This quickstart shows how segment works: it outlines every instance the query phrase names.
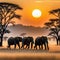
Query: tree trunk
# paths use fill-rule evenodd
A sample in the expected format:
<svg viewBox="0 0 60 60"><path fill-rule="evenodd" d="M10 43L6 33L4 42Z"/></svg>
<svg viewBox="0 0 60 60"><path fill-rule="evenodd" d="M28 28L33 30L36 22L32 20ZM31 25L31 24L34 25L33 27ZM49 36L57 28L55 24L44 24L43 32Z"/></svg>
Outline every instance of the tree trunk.
<svg viewBox="0 0 60 60"><path fill-rule="evenodd" d="M58 38L57 40L57 46L58 44Z"/></svg>
<svg viewBox="0 0 60 60"><path fill-rule="evenodd" d="M4 35L1 35L0 40L0 46L2 46L3 36Z"/></svg>
<svg viewBox="0 0 60 60"><path fill-rule="evenodd" d="M57 32L57 45L59 45L59 37Z"/></svg>
<svg viewBox="0 0 60 60"><path fill-rule="evenodd" d="M57 45L60 45L60 36L58 36L57 43Z"/></svg>

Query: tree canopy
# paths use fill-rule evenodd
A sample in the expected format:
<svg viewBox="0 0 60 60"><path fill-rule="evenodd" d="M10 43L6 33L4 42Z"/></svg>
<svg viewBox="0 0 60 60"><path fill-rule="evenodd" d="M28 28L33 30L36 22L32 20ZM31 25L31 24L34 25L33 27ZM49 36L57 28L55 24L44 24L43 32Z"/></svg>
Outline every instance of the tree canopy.
<svg viewBox="0 0 60 60"><path fill-rule="evenodd" d="M24 9L23 8L16 4L4 2L0 2L0 36L2 41L2 39L4 34L10 31L7 30L7 28L8 24L12 23L14 25L15 22L11 20L14 18L18 18L19 20L21 16L17 14L16 13L15 11L19 9L20 10Z"/></svg>
<svg viewBox="0 0 60 60"><path fill-rule="evenodd" d="M48 28L50 31L49 35L51 35L55 37L56 37L57 40L58 40L59 37L60 27L60 9L59 8L54 10L52 10L48 12L56 17L57 18L49 19L49 22L47 22L44 24L46 28ZM57 46L58 45L58 41L57 42Z"/></svg>

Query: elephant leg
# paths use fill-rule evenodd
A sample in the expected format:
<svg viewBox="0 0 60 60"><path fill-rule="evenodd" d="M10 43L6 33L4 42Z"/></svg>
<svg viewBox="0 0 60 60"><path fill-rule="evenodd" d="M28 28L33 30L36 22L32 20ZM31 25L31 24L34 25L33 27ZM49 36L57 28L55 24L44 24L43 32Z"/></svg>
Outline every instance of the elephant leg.
<svg viewBox="0 0 60 60"><path fill-rule="evenodd" d="M31 43L31 50L33 47L33 43Z"/></svg>
<svg viewBox="0 0 60 60"><path fill-rule="evenodd" d="M28 48L29 50L29 45Z"/></svg>
<svg viewBox="0 0 60 60"><path fill-rule="evenodd" d="M49 50L49 46L47 46L48 51Z"/></svg>
<svg viewBox="0 0 60 60"><path fill-rule="evenodd" d="M10 45L8 45L8 48L10 48Z"/></svg>
<svg viewBox="0 0 60 60"><path fill-rule="evenodd" d="M59 46L60 44L60 39L59 41Z"/></svg>
<svg viewBox="0 0 60 60"><path fill-rule="evenodd" d="M22 44L21 48L25 49L24 48L24 44L25 45L23 41Z"/></svg>
<svg viewBox="0 0 60 60"><path fill-rule="evenodd" d="M30 47L30 45L28 45L28 50Z"/></svg>
<svg viewBox="0 0 60 60"><path fill-rule="evenodd" d="M35 44L34 49L37 49L37 45L36 46Z"/></svg>
<svg viewBox="0 0 60 60"><path fill-rule="evenodd" d="M43 49L43 45L41 45L41 49Z"/></svg>
<svg viewBox="0 0 60 60"><path fill-rule="evenodd" d="M46 44L44 44L45 49L46 51Z"/></svg>
<svg viewBox="0 0 60 60"><path fill-rule="evenodd" d="M18 46L20 50L20 46L18 42Z"/></svg>
<svg viewBox="0 0 60 60"><path fill-rule="evenodd" d="M27 44L26 47L24 48L27 48Z"/></svg>
<svg viewBox="0 0 60 60"><path fill-rule="evenodd" d="M39 48L40 50L40 46L39 44Z"/></svg>
<svg viewBox="0 0 60 60"><path fill-rule="evenodd" d="M36 45L35 44L34 49L36 49Z"/></svg>
<svg viewBox="0 0 60 60"><path fill-rule="evenodd" d="M25 49L24 48L24 43L21 48Z"/></svg>
<svg viewBox="0 0 60 60"><path fill-rule="evenodd" d="M34 46L34 50L36 47L37 46Z"/></svg>
<svg viewBox="0 0 60 60"><path fill-rule="evenodd" d="M58 39L57 41L57 46L58 44Z"/></svg>
<svg viewBox="0 0 60 60"><path fill-rule="evenodd" d="M49 47L47 42L47 48L49 51Z"/></svg>
<svg viewBox="0 0 60 60"><path fill-rule="evenodd" d="M16 45L15 43L14 49L16 49Z"/></svg>
<svg viewBox="0 0 60 60"><path fill-rule="evenodd" d="M36 49L37 51L37 47L36 45Z"/></svg>
<svg viewBox="0 0 60 60"><path fill-rule="evenodd" d="M22 45L21 48L23 47Z"/></svg>

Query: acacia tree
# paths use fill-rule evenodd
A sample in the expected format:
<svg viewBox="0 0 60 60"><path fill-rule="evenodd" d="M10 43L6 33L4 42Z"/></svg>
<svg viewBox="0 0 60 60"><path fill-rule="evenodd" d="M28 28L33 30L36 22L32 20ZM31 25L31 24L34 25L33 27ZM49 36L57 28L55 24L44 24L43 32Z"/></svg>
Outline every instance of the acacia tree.
<svg viewBox="0 0 60 60"><path fill-rule="evenodd" d="M54 15L55 16L57 17L54 19L50 19L49 22L46 22L45 25L50 31L49 35L51 35L55 37L56 37L57 45L60 43L60 39L59 41L60 37L59 35L60 29L60 9L57 9L49 11L49 13Z"/></svg>
<svg viewBox="0 0 60 60"><path fill-rule="evenodd" d="M23 37L28 33L21 33L20 36L24 36Z"/></svg>
<svg viewBox="0 0 60 60"><path fill-rule="evenodd" d="M17 14L16 15L16 10L19 9L23 9L21 7L15 4L3 2L0 2L0 46L2 46L3 36L6 32L9 32L7 29L9 23L15 24L14 23L12 20L14 18L18 18L19 20L21 16Z"/></svg>

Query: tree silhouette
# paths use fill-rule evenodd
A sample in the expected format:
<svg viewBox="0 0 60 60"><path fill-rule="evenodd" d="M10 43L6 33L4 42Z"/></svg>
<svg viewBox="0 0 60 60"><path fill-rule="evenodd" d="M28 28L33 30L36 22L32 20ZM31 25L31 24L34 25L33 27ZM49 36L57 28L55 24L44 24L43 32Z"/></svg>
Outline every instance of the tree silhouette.
<svg viewBox="0 0 60 60"><path fill-rule="evenodd" d="M0 46L2 46L3 36L4 34L8 32L9 34L9 30L7 30L7 28L8 24L12 23L14 26L14 21L11 20L14 18L18 18L19 20L21 16L17 14L16 15L16 10L19 9L23 10L22 9L22 8L15 4L3 2L0 2L0 36L1 40L0 38L1 42L0 40Z"/></svg>
<svg viewBox="0 0 60 60"><path fill-rule="evenodd" d="M28 33L21 33L20 36L24 36L23 37Z"/></svg>
<svg viewBox="0 0 60 60"><path fill-rule="evenodd" d="M55 16L57 17L54 19L50 19L48 23L47 21L45 24L46 28L48 28L50 31L49 35L51 35L55 37L56 37L57 45L60 43L59 37L60 27L60 9L57 9L49 11L49 13L54 15Z"/></svg>

